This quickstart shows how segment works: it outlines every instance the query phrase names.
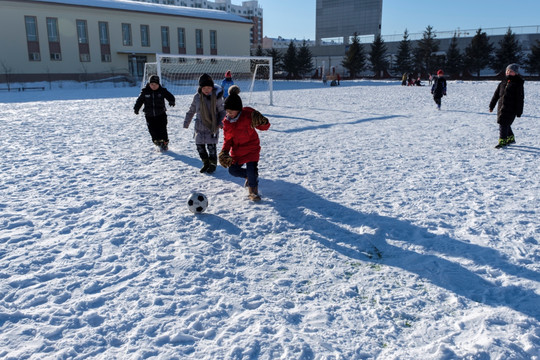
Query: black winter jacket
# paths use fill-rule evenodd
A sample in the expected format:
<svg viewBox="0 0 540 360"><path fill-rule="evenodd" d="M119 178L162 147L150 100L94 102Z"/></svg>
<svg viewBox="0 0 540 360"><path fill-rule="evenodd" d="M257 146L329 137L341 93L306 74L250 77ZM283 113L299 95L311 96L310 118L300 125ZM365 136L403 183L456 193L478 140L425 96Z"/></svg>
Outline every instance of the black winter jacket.
<svg viewBox="0 0 540 360"><path fill-rule="evenodd" d="M519 117L523 114L524 98L524 80L518 75L506 77L498 86L492 98L489 106L490 110L493 110L498 101L497 123L501 124L505 124L513 121L516 116Z"/></svg>
<svg viewBox="0 0 540 360"><path fill-rule="evenodd" d="M144 103L144 108L143 110L146 116L151 117L155 117L164 114L166 111L165 100L167 100L170 106L175 106L175 97L165 88L160 86L156 91L153 91L148 84L142 89L140 94L135 104L134 109L137 113Z"/></svg>
<svg viewBox="0 0 540 360"><path fill-rule="evenodd" d="M431 93L433 94L434 98L442 98L443 95L446 95L447 87L447 83L445 78L441 76L442 77L437 77L435 78L432 86Z"/></svg>

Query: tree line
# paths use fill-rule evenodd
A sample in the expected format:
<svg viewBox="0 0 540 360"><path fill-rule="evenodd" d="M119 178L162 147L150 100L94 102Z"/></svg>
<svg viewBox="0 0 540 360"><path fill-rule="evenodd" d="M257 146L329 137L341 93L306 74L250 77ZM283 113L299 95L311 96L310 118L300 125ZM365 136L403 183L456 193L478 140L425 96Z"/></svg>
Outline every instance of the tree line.
<svg viewBox="0 0 540 360"><path fill-rule="evenodd" d="M458 36L454 35L445 54L441 54L440 43L436 36L432 26L427 26L422 38L413 44L409 37L408 30L404 31L403 39L400 41L395 59L390 62L386 44L380 35L376 36L367 50L360 42L359 37L355 32L342 61L342 66L347 69L351 78L355 78L364 71L369 70L373 71L376 77L383 76L389 71L396 71L400 74L409 72L426 74L435 72L440 68L444 69L446 74L455 77L473 75L479 77L482 70L489 68L498 74L504 71L507 65L513 63L519 64L525 68L529 74L540 75L540 41L536 41L531 47L531 54L525 55L517 38L510 28L499 42L497 47L491 43L486 33L480 28L462 53L458 46ZM285 71L287 78L294 79L310 76L314 68L312 61L312 54L305 41L298 49L291 40L286 52L282 54L279 50L271 49L264 52L259 46L255 55L273 57L274 72Z"/></svg>

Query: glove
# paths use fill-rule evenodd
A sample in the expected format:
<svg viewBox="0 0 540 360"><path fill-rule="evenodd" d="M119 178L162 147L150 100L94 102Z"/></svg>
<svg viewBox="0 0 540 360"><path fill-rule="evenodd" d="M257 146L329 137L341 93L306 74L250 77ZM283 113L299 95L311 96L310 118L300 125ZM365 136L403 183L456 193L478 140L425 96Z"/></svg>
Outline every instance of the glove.
<svg viewBox="0 0 540 360"><path fill-rule="evenodd" d="M218 157L220 165L225 168L226 168L230 167L233 163L233 160L229 153L224 151L222 151L219 153L219 157Z"/></svg>
<svg viewBox="0 0 540 360"><path fill-rule="evenodd" d="M139 110L135 109L134 108L134 112L137 116L139 114Z"/></svg>
<svg viewBox="0 0 540 360"><path fill-rule="evenodd" d="M175 105L175 103L169 103L170 108L171 107L174 107Z"/></svg>
<svg viewBox="0 0 540 360"><path fill-rule="evenodd" d="M260 112L255 110L252 114L252 127L254 128L261 125L265 125L269 122L267 118L263 116Z"/></svg>
<svg viewBox="0 0 540 360"><path fill-rule="evenodd" d="M447 95L446 92L443 92L443 96L446 96Z"/></svg>

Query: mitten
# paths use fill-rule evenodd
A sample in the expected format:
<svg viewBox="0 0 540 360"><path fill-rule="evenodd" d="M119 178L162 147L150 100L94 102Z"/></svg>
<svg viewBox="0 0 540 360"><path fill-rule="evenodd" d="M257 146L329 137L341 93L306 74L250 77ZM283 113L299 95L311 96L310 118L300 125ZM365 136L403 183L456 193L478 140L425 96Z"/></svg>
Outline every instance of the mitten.
<svg viewBox="0 0 540 360"><path fill-rule="evenodd" d="M252 127L254 127L254 128L258 126L268 124L268 119L261 114L260 112L255 110L252 114Z"/></svg>
<svg viewBox="0 0 540 360"><path fill-rule="evenodd" d="M174 107L175 105L174 101L173 103L169 103L170 108L171 107Z"/></svg>
<svg viewBox="0 0 540 360"><path fill-rule="evenodd" d="M233 163L233 160L229 153L224 151L222 151L219 153L219 157L218 157L220 165L225 168L226 168L230 167Z"/></svg>
<svg viewBox="0 0 540 360"><path fill-rule="evenodd" d="M134 112L137 116L139 114L139 110L135 109L134 108Z"/></svg>

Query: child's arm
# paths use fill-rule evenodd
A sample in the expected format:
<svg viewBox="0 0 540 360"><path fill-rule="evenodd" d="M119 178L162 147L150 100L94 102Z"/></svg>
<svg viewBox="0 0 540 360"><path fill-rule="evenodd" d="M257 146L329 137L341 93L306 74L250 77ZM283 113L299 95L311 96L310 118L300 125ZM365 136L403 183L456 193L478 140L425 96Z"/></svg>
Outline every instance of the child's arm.
<svg viewBox="0 0 540 360"><path fill-rule="evenodd" d="M254 110L252 113L252 119L251 123L252 127L262 131L267 130L270 126L269 120L258 111Z"/></svg>
<svg viewBox="0 0 540 360"><path fill-rule="evenodd" d="M141 93L137 99L135 104L134 107L134 113L138 115L139 111L142 106L144 102L144 97L142 91Z"/></svg>
<svg viewBox="0 0 540 360"><path fill-rule="evenodd" d="M183 127L185 128L189 128L190 122L191 124L192 119L196 112L196 96L198 96L198 93L194 98L192 102L188 111L185 116L184 121Z"/></svg>
<svg viewBox="0 0 540 360"><path fill-rule="evenodd" d="M167 100L169 104L169 106L174 107L175 105L175 99L174 95L167 90L165 93L165 97Z"/></svg>

